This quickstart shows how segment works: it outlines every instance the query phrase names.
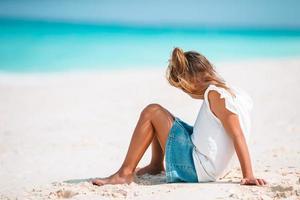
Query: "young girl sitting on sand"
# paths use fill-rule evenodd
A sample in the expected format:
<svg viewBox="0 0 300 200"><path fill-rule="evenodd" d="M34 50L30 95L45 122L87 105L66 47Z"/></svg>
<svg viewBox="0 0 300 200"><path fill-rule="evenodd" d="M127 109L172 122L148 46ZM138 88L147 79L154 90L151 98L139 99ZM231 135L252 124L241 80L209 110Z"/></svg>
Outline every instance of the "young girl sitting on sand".
<svg viewBox="0 0 300 200"><path fill-rule="evenodd" d="M227 170L235 151L238 157L242 171L243 177L240 184L247 185L262 185L267 184L265 180L256 178L253 173L247 143L250 132L250 118L249 113L252 107L252 101L250 97L240 89L229 87L225 82L217 73L210 62L202 55L194 51L183 52L180 48L175 48L168 66L166 76L169 83L173 86L179 88L193 98L204 100L193 127L189 125L171 113L159 104L149 104L142 111L132 136L128 151L122 165L118 171L109 177L92 179L92 183L96 185L115 184L129 183L133 181L134 175L142 175L146 173L153 174L157 174L165 171L167 182L206 182L215 181L224 174ZM152 149L152 156L150 164L143 168L136 170L137 165L151 143ZM164 154L165 158L166 167L164 167Z"/></svg>

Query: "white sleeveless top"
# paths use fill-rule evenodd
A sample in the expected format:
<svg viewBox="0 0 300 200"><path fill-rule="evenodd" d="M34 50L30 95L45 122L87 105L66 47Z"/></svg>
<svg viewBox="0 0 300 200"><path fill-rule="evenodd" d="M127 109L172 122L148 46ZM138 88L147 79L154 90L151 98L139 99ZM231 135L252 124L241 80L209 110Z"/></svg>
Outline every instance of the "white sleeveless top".
<svg viewBox="0 0 300 200"><path fill-rule="evenodd" d="M191 137L192 141L195 146L193 150L193 158L199 182L215 181L224 174L235 152L234 146L231 138L229 134L227 134L220 120L212 112L209 105L208 92L212 90L216 91L220 94L220 98L225 98L225 105L228 110L238 115L240 124L247 142L248 141L250 132L250 112L253 106L253 101L247 93L241 89L229 86L237 97L233 97L226 89L213 85L209 85L204 94L204 100L196 119Z"/></svg>

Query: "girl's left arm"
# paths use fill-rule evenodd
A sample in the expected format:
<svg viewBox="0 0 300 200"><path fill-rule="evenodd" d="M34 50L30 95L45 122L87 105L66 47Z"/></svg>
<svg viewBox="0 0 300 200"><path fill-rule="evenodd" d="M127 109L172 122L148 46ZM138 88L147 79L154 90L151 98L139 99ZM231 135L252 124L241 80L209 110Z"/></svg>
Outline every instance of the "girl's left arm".
<svg viewBox="0 0 300 200"><path fill-rule="evenodd" d="M210 103L210 107L212 111L218 118L222 123L227 133L231 136L241 167L243 175L243 179L241 181L241 185L265 185L266 181L263 179L256 178L253 173L252 168L251 161L246 141L242 130L239 121L238 116L230 111L225 107L225 100L220 98L220 94L215 91L209 91L208 98Z"/></svg>

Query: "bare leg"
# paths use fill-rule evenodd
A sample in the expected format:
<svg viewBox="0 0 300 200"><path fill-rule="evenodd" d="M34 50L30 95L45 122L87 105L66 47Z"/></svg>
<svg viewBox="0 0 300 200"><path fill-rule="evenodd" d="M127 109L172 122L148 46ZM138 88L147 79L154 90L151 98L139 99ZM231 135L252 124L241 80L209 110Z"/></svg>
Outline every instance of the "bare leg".
<svg viewBox="0 0 300 200"><path fill-rule="evenodd" d="M164 153L165 146L169 131L173 124L174 118L167 110L158 104L149 104L141 113L140 117L133 133L129 147L124 161L121 167L117 172L110 176L106 178L95 179L91 182L96 185L114 184L129 183L133 181L133 177L135 169L138 163L142 157L146 150L150 144L154 139L156 137L162 151L162 155L155 157L152 159L161 159L161 156L163 157Z"/></svg>
<svg viewBox="0 0 300 200"><path fill-rule="evenodd" d="M153 175L161 173L163 171L165 171L163 160L164 160L164 152L162 148L155 133L154 135L155 135L153 139L151 144L152 152L152 157L150 163L146 166L142 168L136 169L136 174L138 175L142 175L147 173ZM169 111L165 109L165 111L169 113L169 114L173 119L174 122L175 118Z"/></svg>
<svg viewBox="0 0 300 200"><path fill-rule="evenodd" d="M154 136L154 137L151 144L152 150L152 156L150 164L142 168L138 169L137 170L136 174L138 175L142 175L147 173L153 175L161 173L164 169L163 158L164 160L164 153L162 149L156 136Z"/></svg>

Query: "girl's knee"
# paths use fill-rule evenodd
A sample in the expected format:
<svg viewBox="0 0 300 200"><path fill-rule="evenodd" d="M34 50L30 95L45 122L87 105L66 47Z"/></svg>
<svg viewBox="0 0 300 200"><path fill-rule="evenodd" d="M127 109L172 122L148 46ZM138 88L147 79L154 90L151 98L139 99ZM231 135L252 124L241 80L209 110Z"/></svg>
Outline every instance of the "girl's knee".
<svg viewBox="0 0 300 200"><path fill-rule="evenodd" d="M164 109L160 104L154 103L150 103L152 104L149 104L142 110L141 115L143 117L145 117L149 118L153 116L153 114L159 111L163 111Z"/></svg>

